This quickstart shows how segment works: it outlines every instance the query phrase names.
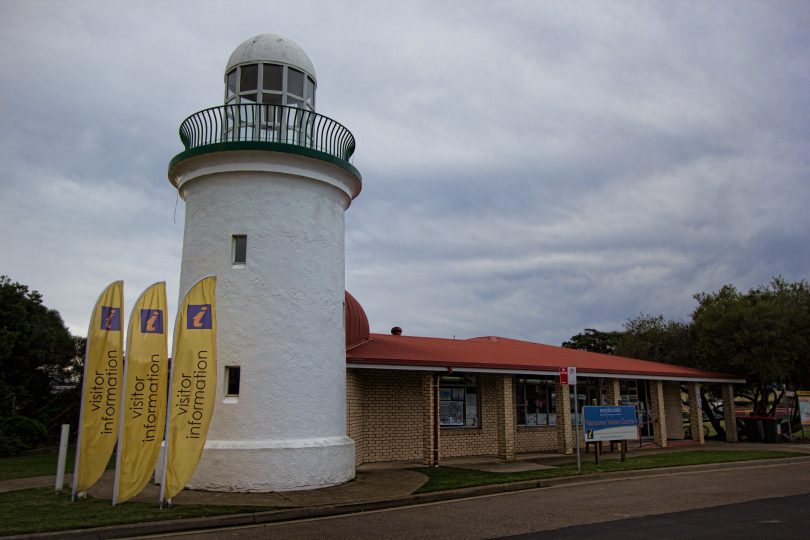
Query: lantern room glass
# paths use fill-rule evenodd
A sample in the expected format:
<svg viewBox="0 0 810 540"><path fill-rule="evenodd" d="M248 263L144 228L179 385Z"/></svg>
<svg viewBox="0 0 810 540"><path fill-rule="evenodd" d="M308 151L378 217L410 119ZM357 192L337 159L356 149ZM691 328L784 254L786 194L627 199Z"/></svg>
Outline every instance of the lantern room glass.
<svg viewBox="0 0 810 540"><path fill-rule="evenodd" d="M285 105L315 112L315 98L316 84L313 78L295 67L285 65L265 63L239 65L226 73L225 104L256 103L275 105Z"/></svg>

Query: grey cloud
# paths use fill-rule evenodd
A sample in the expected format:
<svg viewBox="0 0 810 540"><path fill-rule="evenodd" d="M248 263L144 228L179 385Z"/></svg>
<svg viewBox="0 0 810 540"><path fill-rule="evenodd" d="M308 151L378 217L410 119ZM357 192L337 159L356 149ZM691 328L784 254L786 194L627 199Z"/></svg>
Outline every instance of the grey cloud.
<svg viewBox="0 0 810 540"><path fill-rule="evenodd" d="M318 70L318 110L350 127L359 143L354 161L364 175L364 190L347 213L347 286L364 306L377 332L401 324L409 334L467 337L490 333L557 344L585 327L618 328L627 318L646 311L684 319L694 307L691 294L732 282L744 289L780 273L793 280L808 277L808 167L810 59L805 37L810 11L804 4L626 2L614 4L575 2L421 2L171 3L144 2L139 4L7 2L0 44L9 53L0 58L0 108L12 129L0 133L0 224L7 233L0 256L1 271L42 290L76 333L83 333L90 307L105 282L124 277L130 301L150 282L166 278L176 299L184 204L173 222L176 193L166 180L166 164L181 149L176 130L183 117L222 101L222 70L232 49L249 36L266 31L287 34L306 49Z"/></svg>

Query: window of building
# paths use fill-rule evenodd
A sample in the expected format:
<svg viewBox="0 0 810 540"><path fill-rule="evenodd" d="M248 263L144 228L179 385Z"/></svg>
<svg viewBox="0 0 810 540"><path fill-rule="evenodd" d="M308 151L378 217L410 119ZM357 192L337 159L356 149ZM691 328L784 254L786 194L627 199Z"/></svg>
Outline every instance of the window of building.
<svg viewBox="0 0 810 540"><path fill-rule="evenodd" d="M233 264L238 265L242 265L246 264L246 259L247 239L246 235L233 235L232 240L232 252Z"/></svg>
<svg viewBox="0 0 810 540"><path fill-rule="evenodd" d="M229 103L234 100L237 90L237 70L233 69L227 74L226 81L226 103Z"/></svg>
<svg viewBox="0 0 810 540"><path fill-rule="evenodd" d="M576 423L576 412L578 412L580 424L582 424L583 406L604 405L608 404L607 393L607 384L603 384L603 378L578 377L577 391L577 395L574 397L574 386L570 385L570 404L571 420L572 424Z"/></svg>
<svg viewBox="0 0 810 540"><path fill-rule="evenodd" d="M272 64L263 64L263 89L266 91L274 91L281 92L283 89L283 66Z"/></svg>
<svg viewBox="0 0 810 540"><path fill-rule="evenodd" d="M304 73L293 68L288 68L288 74L287 89L288 93L296 96L300 98L304 98L304 83L305 77Z"/></svg>
<svg viewBox="0 0 810 540"><path fill-rule="evenodd" d="M314 79L299 70L289 66L263 63L238 66L227 73L226 80L225 104L258 103L270 105L286 105L314 111L316 86ZM240 115L251 114L246 110L240 111ZM271 114L265 111L261 114Z"/></svg>
<svg viewBox="0 0 810 540"><path fill-rule="evenodd" d="M579 376L576 387L577 391L576 397L574 394L574 386L570 384L570 410L573 416L577 411L581 416L583 413L583 407L587 405L601 405L600 394L600 387L601 379L596 379L583 377Z"/></svg>
<svg viewBox="0 0 810 540"><path fill-rule="evenodd" d="M240 73L240 85L239 92L254 92L257 90L258 76L258 65L254 64L250 65L241 66Z"/></svg>
<svg viewBox="0 0 810 540"><path fill-rule="evenodd" d="M480 423L479 406L479 395L477 379L474 374L461 374L457 375L442 375L439 382L440 402L440 427L479 427Z"/></svg>
<svg viewBox="0 0 810 540"><path fill-rule="evenodd" d="M239 396L240 386L240 372L241 370L239 366L225 366L225 395L229 397L235 397Z"/></svg>
<svg viewBox="0 0 810 540"><path fill-rule="evenodd" d="M534 377L530 378L517 378L515 396L516 402L517 424L523 426L533 426L556 425L556 398L555 387L556 379L551 377Z"/></svg>
<svg viewBox="0 0 810 540"><path fill-rule="evenodd" d="M283 98L281 94L270 93L264 92L262 99L262 103L265 104L274 106L278 105L282 105ZM267 115L273 115L274 111L268 111ZM277 112L274 116L278 116Z"/></svg>
<svg viewBox="0 0 810 540"><path fill-rule="evenodd" d="M640 392L639 384L637 380L627 379L620 379L620 405L635 405L640 402L643 402L643 387Z"/></svg>
<svg viewBox="0 0 810 540"><path fill-rule="evenodd" d="M305 100L308 109L313 110L315 105L314 100L315 88L315 84L311 77L307 77L306 80L305 96Z"/></svg>

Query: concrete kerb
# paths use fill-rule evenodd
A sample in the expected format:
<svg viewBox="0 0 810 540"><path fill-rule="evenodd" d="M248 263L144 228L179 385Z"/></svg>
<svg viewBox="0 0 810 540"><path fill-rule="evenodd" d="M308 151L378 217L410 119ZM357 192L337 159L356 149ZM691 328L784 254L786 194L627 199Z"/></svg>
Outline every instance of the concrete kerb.
<svg viewBox="0 0 810 540"><path fill-rule="evenodd" d="M568 484L606 482L630 478L715 470L772 466L776 464L809 463L810 456L670 467L587 474L583 476L573 476L487 485L413 495L391 499L335 505L329 505L265 511L253 513L128 524L85 529L68 530L3 537L12 540L29 539L33 540L62 538L76 540L98 540L209 529L255 525L352 514L401 507L504 493L546 488Z"/></svg>

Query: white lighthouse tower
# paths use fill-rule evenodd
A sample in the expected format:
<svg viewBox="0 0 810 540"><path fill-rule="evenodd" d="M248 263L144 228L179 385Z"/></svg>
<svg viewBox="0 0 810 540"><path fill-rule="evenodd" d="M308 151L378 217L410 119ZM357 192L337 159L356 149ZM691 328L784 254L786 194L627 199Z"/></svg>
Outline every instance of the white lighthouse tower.
<svg viewBox="0 0 810 540"><path fill-rule="evenodd" d="M225 69L225 104L195 113L181 124L180 135L186 149L170 162L169 177L186 204L180 287L182 295L197 279L214 273L218 278L218 378L217 401L204 453L190 488L227 491L274 491L324 487L354 478L354 442L346 436L345 338L344 329L344 213L361 189L361 174L348 162L354 150L354 136L339 123L315 112L316 73L309 57L295 42L275 34L259 34L236 47Z"/></svg>

